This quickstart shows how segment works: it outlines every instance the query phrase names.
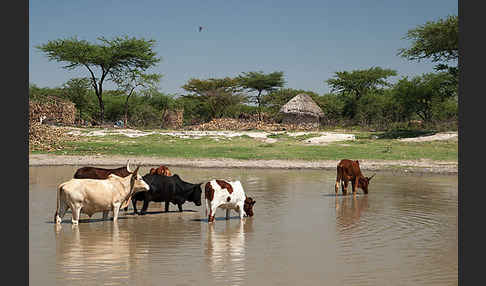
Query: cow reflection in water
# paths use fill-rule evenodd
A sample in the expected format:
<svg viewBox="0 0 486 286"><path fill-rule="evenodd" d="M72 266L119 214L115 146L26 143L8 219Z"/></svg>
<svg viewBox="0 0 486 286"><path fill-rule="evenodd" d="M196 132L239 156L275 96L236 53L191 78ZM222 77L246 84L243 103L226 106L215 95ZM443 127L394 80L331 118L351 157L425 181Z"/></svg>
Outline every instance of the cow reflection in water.
<svg viewBox="0 0 486 286"><path fill-rule="evenodd" d="M364 195L365 196L346 196L336 197L335 200L336 217L338 225L341 229L349 227L354 225L361 219L362 213L368 209L368 196Z"/></svg>
<svg viewBox="0 0 486 286"><path fill-rule="evenodd" d="M146 253L134 253L138 251L133 246L133 235L128 231L124 230L120 231L118 223L110 223L109 226L103 223L103 227L93 227L88 224L83 224L79 226L73 226L71 230L63 229L56 224L55 229L57 244L56 254L57 266L62 274L64 280L77 280L86 281L86 286L95 279L100 285L112 283L124 283L129 275L135 272L146 263Z"/></svg>
<svg viewBox="0 0 486 286"><path fill-rule="evenodd" d="M223 281L230 285L239 285L243 283L246 275L245 258L245 239L245 235L252 231L252 219L247 220L242 220L235 224L235 221L227 221L223 230L220 230L223 224L208 224L208 235L207 255L209 271L217 281Z"/></svg>

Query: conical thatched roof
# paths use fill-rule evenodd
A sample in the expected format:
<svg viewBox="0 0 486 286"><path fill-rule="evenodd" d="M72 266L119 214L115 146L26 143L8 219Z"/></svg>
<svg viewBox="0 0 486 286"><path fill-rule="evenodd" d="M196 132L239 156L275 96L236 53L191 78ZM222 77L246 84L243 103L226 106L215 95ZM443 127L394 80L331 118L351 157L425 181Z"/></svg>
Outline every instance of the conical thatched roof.
<svg viewBox="0 0 486 286"><path fill-rule="evenodd" d="M305 114L313 116L320 117L324 115L321 109L312 99L309 95L302 93L297 95L290 100L284 105L281 107L280 112L284 113Z"/></svg>

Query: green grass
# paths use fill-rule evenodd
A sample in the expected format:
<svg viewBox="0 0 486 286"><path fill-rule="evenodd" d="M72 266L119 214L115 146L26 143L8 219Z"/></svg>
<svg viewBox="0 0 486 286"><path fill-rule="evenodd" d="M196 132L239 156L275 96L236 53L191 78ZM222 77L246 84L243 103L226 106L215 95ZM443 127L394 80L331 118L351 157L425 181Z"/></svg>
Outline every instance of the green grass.
<svg viewBox="0 0 486 286"><path fill-rule="evenodd" d="M53 152L57 154L78 155L96 154L115 155L150 156L185 158L228 158L248 160L253 159L267 159L336 160L344 158L356 159L405 160L428 159L442 161L458 161L458 141L405 142L391 139L372 139L380 133L362 132L357 136L358 140L337 142L322 146L316 145L306 145L301 141L311 137L305 136L294 138L285 134L276 134L268 137L279 140L274 143L267 143L245 136L216 140L211 138L189 139L182 139L170 136L156 134L134 138L130 138L123 135L112 135L101 137L84 137L77 141L63 143L63 150Z"/></svg>

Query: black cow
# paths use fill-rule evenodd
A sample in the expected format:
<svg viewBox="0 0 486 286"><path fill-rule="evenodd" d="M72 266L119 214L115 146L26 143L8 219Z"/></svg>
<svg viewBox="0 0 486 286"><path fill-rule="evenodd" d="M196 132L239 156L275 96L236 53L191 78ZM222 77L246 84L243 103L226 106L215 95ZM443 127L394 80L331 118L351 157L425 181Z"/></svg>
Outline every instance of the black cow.
<svg viewBox="0 0 486 286"><path fill-rule="evenodd" d="M201 206L201 195L202 191L200 185L203 183L194 184L183 181L177 174L170 176L165 176L157 174L146 174L143 178L146 183L150 186L150 189L141 196L139 192L132 197L132 202L134 210L134 213L137 213L136 204L137 201L145 201L140 212L141 216L145 214L150 201L159 202L165 202L165 211L169 212L169 202L177 205L181 213L182 211L182 205L187 201L192 202L197 206Z"/></svg>

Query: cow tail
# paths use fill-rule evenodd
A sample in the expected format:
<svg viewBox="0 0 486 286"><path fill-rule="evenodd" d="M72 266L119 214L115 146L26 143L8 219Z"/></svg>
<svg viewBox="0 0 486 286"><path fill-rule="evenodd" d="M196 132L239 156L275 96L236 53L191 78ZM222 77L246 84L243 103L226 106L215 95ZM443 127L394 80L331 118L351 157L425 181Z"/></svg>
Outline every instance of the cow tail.
<svg viewBox="0 0 486 286"><path fill-rule="evenodd" d="M207 208L208 209L209 208L208 203L207 197L208 193L208 189L207 191L208 187L208 186L206 185L210 183L206 183L205 186L204 198L205 200L205 215L207 218L208 212Z"/></svg>
<svg viewBox="0 0 486 286"><path fill-rule="evenodd" d="M54 217L54 222L56 222L56 219L58 215L60 204L60 194L62 187L61 189L61 185L60 184L57 188L57 192L56 207L56 211Z"/></svg>
<svg viewBox="0 0 486 286"><path fill-rule="evenodd" d="M206 190L204 193L206 194L204 196L205 200L204 198L205 202L204 206L205 212L205 216L207 216L207 211L208 207L207 203L208 205L207 198L206 192L207 194Z"/></svg>
<svg viewBox="0 0 486 286"><path fill-rule="evenodd" d="M339 164L338 163L337 170L335 186L335 190L337 193L340 184L343 179L343 167Z"/></svg>
<svg viewBox="0 0 486 286"><path fill-rule="evenodd" d="M336 183L340 182L342 179L342 168L339 164L337 167Z"/></svg>

